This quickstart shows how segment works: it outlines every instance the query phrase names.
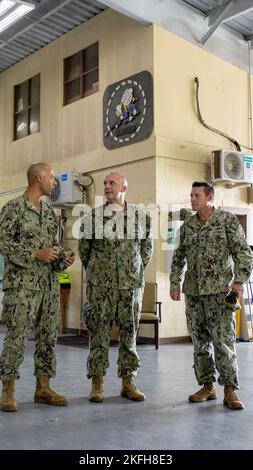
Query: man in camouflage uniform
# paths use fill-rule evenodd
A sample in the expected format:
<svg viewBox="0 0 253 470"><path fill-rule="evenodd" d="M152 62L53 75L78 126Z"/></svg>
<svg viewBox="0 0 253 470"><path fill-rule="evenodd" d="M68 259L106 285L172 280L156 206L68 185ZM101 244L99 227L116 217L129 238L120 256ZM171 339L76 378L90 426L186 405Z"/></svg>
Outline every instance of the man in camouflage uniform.
<svg viewBox="0 0 253 470"><path fill-rule="evenodd" d="M152 256L152 242L150 230L150 217L143 211L138 211L136 207L128 205L125 201L125 194L127 190L127 182L124 177L116 173L110 173L104 180L104 190L107 201L105 205L93 210L90 217L85 217L81 232L81 238L79 242L79 252L83 265L86 270L87 288L87 301L84 307L84 319L89 332L90 342L89 354L87 362L87 376L92 379L92 387L89 397L89 401L98 402L103 401L103 378L109 365L108 354L112 324L114 319L119 329L120 343L118 362L118 374L122 379L121 395L134 401L143 401L145 396L134 384L133 377L137 375L137 368L141 365L136 350L136 341L141 309L144 284L143 272ZM90 236L88 230L90 225Z"/></svg>
<svg viewBox="0 0 253 470"><path fill-rule="evenodd" d="M56 184L54 173L50 165L43 163L37 163L30 166L27 171L28 185L27 191L21 196L8 202L3 208L0 215L0 251L5 257L3 314L1 320L7 324L7 331L0 360L0 377L3 383L3 388L1 400L1 410L6 411L16 411L17 407L14 397L14 390L15 380L20 377L18 370L24 358L24 351L30 329L35 326L35 363L36 389L34 398L35 402L53 405L66 405L68 401L66 397L55 393L49 386L49 378L55 376L56 361L54 351L56 341L59 318L59 282L56 273L71 265L74 259L69 253L63 252L56 242L56 238L58 227L57 219L52 208L45 202L41 200L42 195L50 195Z"/></svg>
<svg viewBox="0 0 253 470"><path fill-rule="evenodd" d="M196 214L186 218L180 230L180 243L173 256L170 279L170 295L173 300L180 301L180 281L187 261L187 268L183 287L186 303L186 313L188 328L192 339L194 350L194 365L195 373L198 383L203 386L199 391L189 396L189 402L200 402L218 398L213 383L215 379L215 364L219 374L218 383L224 387L224 404L231 409L243 409L243 404L234 393L238 387L238 370L236 360L235 342L236 338L235 329L234 311L236 307L236 299L233 304L226 302L226 296L229 290L234 290L240 297L243 292L243 285L249 278L252 267L252 253L246 242L242 228L236 216L221 210L216 210L212 206L214 191L212 186L204 182L196 182L192 184L191 199L191 205Z"/></svg>

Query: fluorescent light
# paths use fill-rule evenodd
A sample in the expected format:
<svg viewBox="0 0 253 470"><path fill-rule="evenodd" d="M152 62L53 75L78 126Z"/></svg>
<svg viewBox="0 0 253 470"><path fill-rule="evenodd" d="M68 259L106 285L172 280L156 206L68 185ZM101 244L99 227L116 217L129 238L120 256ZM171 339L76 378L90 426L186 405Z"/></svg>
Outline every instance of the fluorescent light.
<svg viewBox="0 0 253 470"><path fill-rule="evenodd" d="M15 5L15 1L11 0L3 0L1 1L0 2L0 16L2 15L9 9L13 6Z"/></svg>
<svg viewBox="0 0 253 470"><path fill-rule="evenodd" d="M11 7L11 12L6 14L0 21L0 32L1 32L7 28L26 14L35 8L35 4L29 4L24 2L18 1L12 1L13 5L8 7L9 10ZM3 2L0 2L0 7L1 7ZM12 7L15 5L15 8Z"/></svg>

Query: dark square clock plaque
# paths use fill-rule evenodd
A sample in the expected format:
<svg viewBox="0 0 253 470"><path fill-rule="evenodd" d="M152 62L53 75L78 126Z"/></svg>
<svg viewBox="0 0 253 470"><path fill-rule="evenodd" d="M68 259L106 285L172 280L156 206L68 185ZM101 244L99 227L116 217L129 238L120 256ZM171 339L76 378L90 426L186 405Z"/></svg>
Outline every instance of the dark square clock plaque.
<svg viewBox="0 0 253 470"><path fill-rule="evenodd" d="M139 73L121 80L107 87L104 94L103 103L103 121L104 145L108 150L128 145L147 139L151 134L153 127L153 81L151 73L147 71L143 71Z"/></svg>

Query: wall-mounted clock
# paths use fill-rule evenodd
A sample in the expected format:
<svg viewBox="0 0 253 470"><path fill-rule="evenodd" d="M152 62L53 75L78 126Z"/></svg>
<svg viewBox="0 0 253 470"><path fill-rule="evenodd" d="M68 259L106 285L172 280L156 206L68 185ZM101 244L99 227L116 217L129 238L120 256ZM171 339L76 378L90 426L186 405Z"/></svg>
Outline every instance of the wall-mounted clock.
<svg viewBox="0 0 253 470"><path fill-rule="evenodd" d="M151 134L153 127L153 84L152 75L147 71L143 71L139 73L119 81L107 87L104 94L103 105L103 120L104 144L107 149L113 149L141 141L147 139Z"/></svg>

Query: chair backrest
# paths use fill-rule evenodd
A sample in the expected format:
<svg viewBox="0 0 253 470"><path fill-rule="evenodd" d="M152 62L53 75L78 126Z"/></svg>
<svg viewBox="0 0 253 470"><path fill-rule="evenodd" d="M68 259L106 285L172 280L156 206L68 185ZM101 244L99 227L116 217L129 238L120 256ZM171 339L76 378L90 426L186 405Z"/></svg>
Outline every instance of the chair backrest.
<svg viewBox="0 0 253 470"><path fill-rule="evenodd" d="M144 291L142 306L142 312L149 313L156 313L157 292L157 284L155 283L146 282L145 286Z"/></svg>

